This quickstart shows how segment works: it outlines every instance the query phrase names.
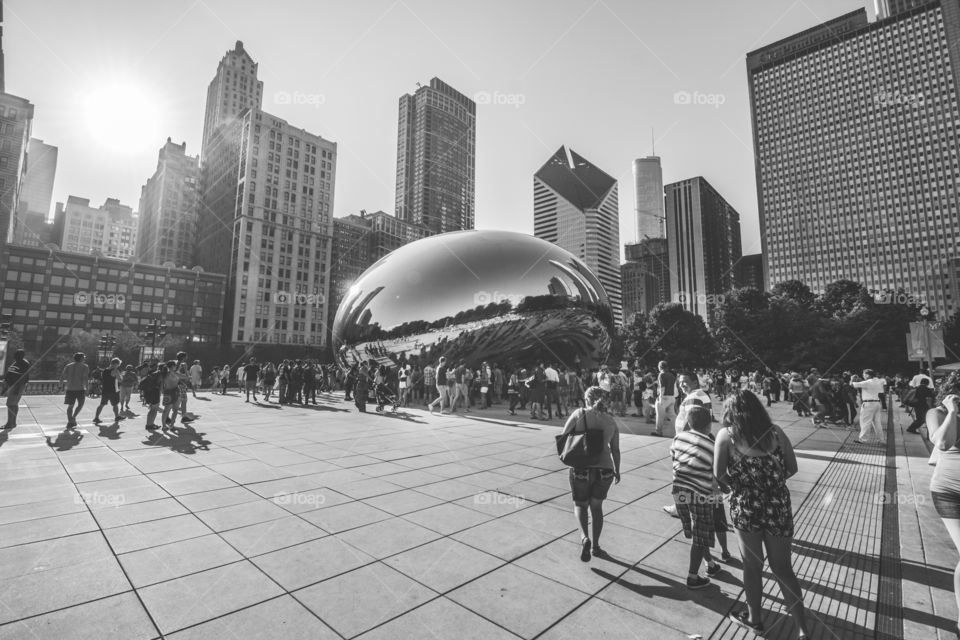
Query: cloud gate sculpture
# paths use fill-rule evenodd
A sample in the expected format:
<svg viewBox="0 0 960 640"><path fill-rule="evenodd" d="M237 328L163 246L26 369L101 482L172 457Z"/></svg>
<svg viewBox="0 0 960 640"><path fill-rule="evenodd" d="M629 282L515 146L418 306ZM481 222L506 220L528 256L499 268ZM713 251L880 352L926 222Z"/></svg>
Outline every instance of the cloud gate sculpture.
<svg viewBox="0 0 960 640"><path fill-rule="evenodd" d="M554 244L520 233L501 231L462 231L429 237L396 249L365 271L347 292L336 314L333 332L338 359L343 366L372 359L387 365L435 362L442 356L475 366L486 360L504 365L527 364L537 358L586 367L602 364L609 351L613 329L612 315L607 296L595 275L575 256Z"/></svg>

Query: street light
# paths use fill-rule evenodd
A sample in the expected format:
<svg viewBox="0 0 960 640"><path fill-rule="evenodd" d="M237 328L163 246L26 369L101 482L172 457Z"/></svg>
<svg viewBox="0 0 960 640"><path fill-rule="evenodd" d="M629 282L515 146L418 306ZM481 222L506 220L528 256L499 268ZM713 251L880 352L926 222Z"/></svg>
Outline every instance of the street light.
<svg viewBox="0 0 960 640"><path fill-rule="evenodd" d="M150 359L158 359L156 356L156 344L158 340L162 340L167 334L167 325L156 320L146 326L146 329L142 336L151 341L150 350Z"/></svg>
<svg viewBox="0 0 960 640"><path fill-rule="evenodd" d="M931 344L930 336L929 319L931 312L925 304L919 311L922 321L922 325L924 336L924 346L927 363L927 375L932 376L933 374Z"/></svg>

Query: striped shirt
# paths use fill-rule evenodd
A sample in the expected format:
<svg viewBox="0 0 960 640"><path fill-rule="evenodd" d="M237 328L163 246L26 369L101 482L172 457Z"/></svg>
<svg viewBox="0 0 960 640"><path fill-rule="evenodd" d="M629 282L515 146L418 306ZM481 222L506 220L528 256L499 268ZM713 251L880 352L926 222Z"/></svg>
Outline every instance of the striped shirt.
<svg viewBox="0 0 960 640"><path fill-rule="evenodd" d="M678 432L674 438L670 448L673 468L673 489L681 488L690 490L696 494L708 497L716 493L715 489L713 469L714 453L714 440L712 436L702 434L692 430Z"/></svg>

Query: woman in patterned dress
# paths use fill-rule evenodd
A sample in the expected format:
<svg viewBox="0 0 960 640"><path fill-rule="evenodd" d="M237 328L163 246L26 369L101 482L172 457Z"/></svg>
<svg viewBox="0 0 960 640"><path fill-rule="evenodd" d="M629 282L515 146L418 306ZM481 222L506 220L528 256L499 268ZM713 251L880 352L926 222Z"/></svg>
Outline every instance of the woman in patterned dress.
<svg viewBox="0 0 960 640"><path fill-rule="evenodd" d="M722 490L730 493L730 509L731 519L740 541L747 609L731 613L730 618L738 624L762 635L762 576L765 550L772 571L777 579L788 610L797 624L800 639L808 637L802 591L791 564L791 548L794 526L790 495L785 481L797 472L797 461L790 441L779 427L773 424L760 399L748 390L737 390L725 401L722 422L723 427L717 436L714 454L714 471Z"/></svg>

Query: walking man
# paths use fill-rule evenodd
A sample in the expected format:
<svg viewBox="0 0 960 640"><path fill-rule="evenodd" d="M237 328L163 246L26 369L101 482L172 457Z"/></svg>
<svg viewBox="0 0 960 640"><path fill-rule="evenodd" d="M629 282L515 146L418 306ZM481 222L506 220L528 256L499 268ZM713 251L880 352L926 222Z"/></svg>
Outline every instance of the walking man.
<svg viewBox="0 0 960 640"><path fill-rule="evenodd" d="M114 424L118 424L121 418L119 411L119 384L122 373L120 369L121 361L119 358L113 358L110 362L110 366L102 371L101 376L101 398L100 403L95 412L94 424L101 424L100 415L104 407L110 402L115 416Z"/></svg>
<svg viewBox="0 0 960 640"><path fill-rule="evenodd" d="M200 388L202 384L202 368L199 360L195 360L189 371L192 387L193 397L197 398L196 390Z"/></svg>
<svg viewBox="0 0 960 640"><path fill-rule="evenodd" d="M878 443L882 440L883 432L880 416L881 403L879 394L884 393L886 384L884 379L876 377L875 371L871 369L864 369L863 374L864 379L862 382L852 381L850 385L861 390L860 424L860 433L856 443L869 444L872 440L872 432L876 433Z"/></svg>
<svg viewBox="0 0 960 640"><path fill-rule="evenodd" d="M25 358L25 351L20 349L14 352L14 361L8 368L4 377L4 382L6 386L7 399L6 404L8 412L8 417L3 429L15 429L19 408L19 403L26 386L29 381L29 373L30 364Z"/></svg>
<svg viewBox="0 0 960 640"><path fill-rule="evenodd" d="M60 383L64 386L65 394L64 402L67 406L67 429L77 426L76 418L84 404L89 375L89 367L84 361L86 355L82 352L76 352L73 357L73 361L65 366L61 376Z"/></svg>
<svg viewBox="0 0 960 640"><path fill-rule="evenodd" d="M260 368L256 363L256 357L251 357L247 365L243 367L244 382L246 394L246 398L245 402L250 402L250 396L252 392L254 402L258 402L256 390Z"/></svg>

